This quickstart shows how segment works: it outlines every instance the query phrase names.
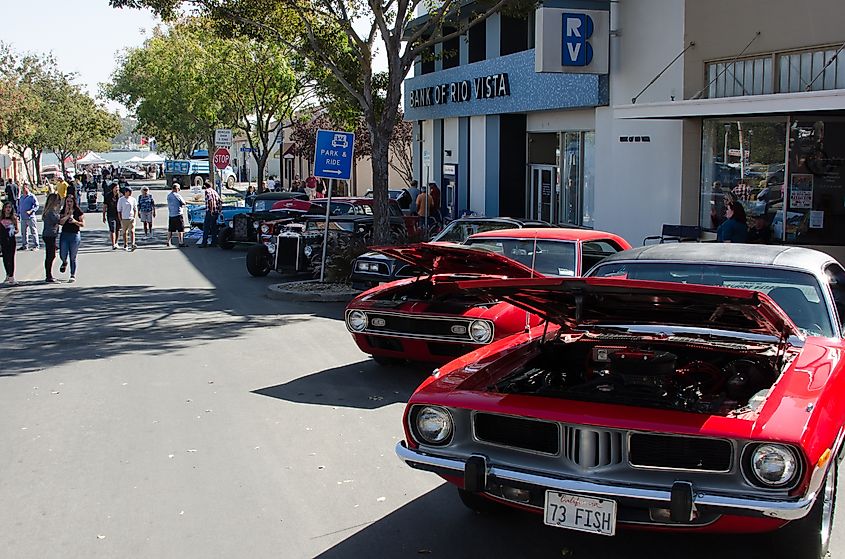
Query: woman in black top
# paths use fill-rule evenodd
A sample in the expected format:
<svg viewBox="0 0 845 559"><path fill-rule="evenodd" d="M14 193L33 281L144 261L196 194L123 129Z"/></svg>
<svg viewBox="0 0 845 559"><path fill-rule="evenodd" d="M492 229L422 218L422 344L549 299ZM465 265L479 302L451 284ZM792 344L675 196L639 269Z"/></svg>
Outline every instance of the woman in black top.
<svg viewBox="0 0 845 559"><path fill-rule="evenodd" d="M11 201L6 201L0 210L0 251L2 254L3 262L7 276L5 282L14 286L16 282L14 277L15 267L16 236L19 231L19 222L13 205Z"/></svg>
<svg viewBox="0 0 845 559"><path fill-rule="evenodd" d="M56 254L57 240L59 229L60 211L61 201L57 193L52 193L47 196L42 216L43 228L42 235L46 251L45 254L45 282L52 283L56 281L52 275L52 267Z"/></svg>
<svg viewBox="0 0 845 559"><path fill-rule="evenodd" d="M71 274L68 282L74 282L77 266L76 259L81 240L80 230L84 225L84 214L77 204L76 198L68 195L65 199L59 222L62 227L60 239L60 258L62 263L60 267L60 272L66 272L68 257L70 260Z"/></svg>

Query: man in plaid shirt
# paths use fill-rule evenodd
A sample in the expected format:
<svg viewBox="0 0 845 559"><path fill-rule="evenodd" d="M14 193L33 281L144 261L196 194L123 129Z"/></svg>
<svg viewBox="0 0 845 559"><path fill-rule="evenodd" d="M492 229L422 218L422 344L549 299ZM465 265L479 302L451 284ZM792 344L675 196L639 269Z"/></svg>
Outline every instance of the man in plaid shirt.
<svg viewBox="0 0 845 559"><path fill-rule="evenodd" d="M219 195L213 187L210 181L205 181L203 186L204 190L206 206L206 212L204 221L202 242L199 248L205 248L210 235L212 245L217 244L218 222L221 210L222 201Z"/></svg>

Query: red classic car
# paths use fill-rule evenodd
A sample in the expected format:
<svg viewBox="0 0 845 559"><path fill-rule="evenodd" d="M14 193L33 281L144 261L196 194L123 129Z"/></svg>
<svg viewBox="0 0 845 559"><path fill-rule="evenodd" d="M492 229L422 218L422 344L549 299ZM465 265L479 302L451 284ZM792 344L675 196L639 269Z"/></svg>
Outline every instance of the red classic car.
<svg viewBox="0 0 845 559"><path fill-rule="evenodd" d="M434 472L458 486L461 499L469 507L483 512L505 505L541 513L546 525L612 536L619 526L685 531L753 533L777 530L770 540L785 557L821 559L828 551L835 504L837 471L845 435L845 352L841 322L845 270L829 256L805 248L687 243L644 247L608 257L585 278L484 280L458 283L459 289L503 300L544 318L547 323L472 352L436 370L411 397L403 417L406 440L395 447L398 455L411 467Z"/></svg>
<svg viewBox="0 0 845 559"><path fill-rule="evenodd" d="M624 239L606 232L572 229L544 228L491 231L473 235L462 245L424 243L410 246L379 248L378 252L408 263L425 272L422 276L397 281L366 291L351 301L346 310L346 324L360 349L379 363L404 360L441 363L539 323L539 318L488 296L468 295L457 287L457 280L486 277L502 277L579 276L602 258L631 247Z"/></svg>

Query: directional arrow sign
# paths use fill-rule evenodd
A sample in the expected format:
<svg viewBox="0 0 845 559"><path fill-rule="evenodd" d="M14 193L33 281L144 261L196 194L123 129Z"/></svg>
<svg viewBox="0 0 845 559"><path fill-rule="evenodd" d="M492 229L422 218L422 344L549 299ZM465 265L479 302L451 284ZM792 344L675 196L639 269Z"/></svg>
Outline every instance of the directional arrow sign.
<svg viewBox="0 0 845 559"><path fill-rule="evenodd" d="M318 130L316 139L315 154L314 176L320 178L350 180L354 150L355 133L339 131Z"/></svg>

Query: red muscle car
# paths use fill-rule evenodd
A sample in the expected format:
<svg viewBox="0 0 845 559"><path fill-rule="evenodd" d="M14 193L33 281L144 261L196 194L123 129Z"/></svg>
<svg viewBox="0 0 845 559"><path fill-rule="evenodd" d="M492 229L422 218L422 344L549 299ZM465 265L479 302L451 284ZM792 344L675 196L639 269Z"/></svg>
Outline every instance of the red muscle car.
<svg viewBox="0 0 845 559"><path fill-rule="evenodd" d="M425 272L421 276L397 281L365 291L350 302L346 310L346 324L359 348L381 364L398 360L443 363L477 348L539 324L539 318L489 296L465 294L458 286L458 280L477 279L485 277L516 278L559 276L579 276L602 258L631 247L624 239L610 233L577 229L540 228L491 231L473 235L462 245L424 243L410 246L379 248L378 252L408 263Z"/></svg>
<svg viewBox="0 0 845 559"><path fill-rule="evenodd" d="M399 457L412 467L436 473L456 485L465 505L484 512L505 505L538 512L547 525L611 536L622 526L681 531L753 533L775 531L770 541L789 557L820 559L826 555L833 524L837 474L845 428L845 346L841 322L845 269L822 252L792 247L684 243L637 248L605 259L584 278L508 279L458 282L464 292L500 299L542 317L548 323L474 351L438 369L414 393L403 415L406 440L395 447Z"/></svg>

